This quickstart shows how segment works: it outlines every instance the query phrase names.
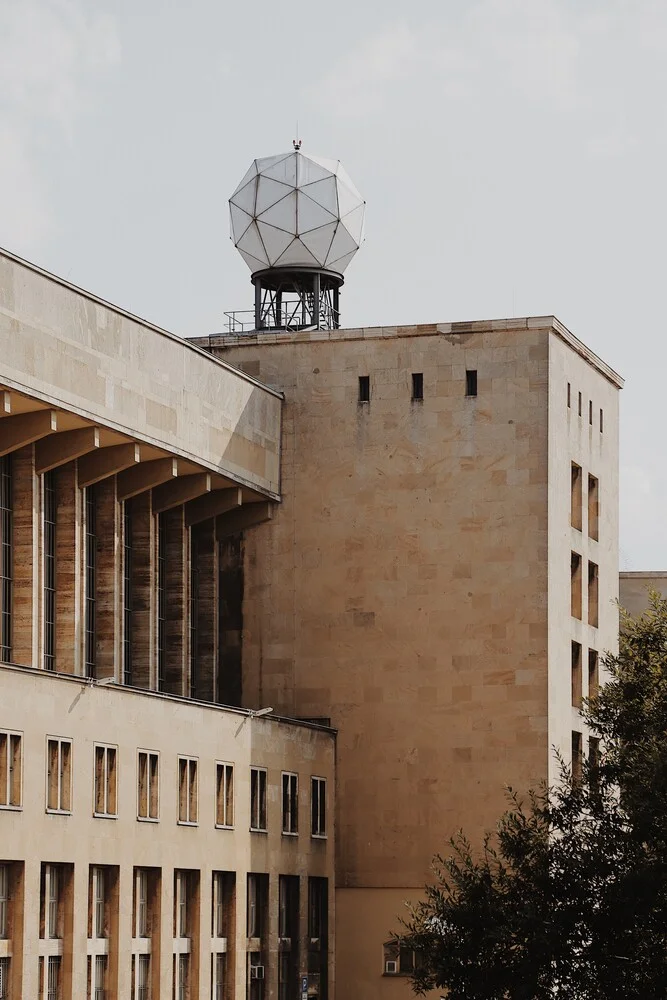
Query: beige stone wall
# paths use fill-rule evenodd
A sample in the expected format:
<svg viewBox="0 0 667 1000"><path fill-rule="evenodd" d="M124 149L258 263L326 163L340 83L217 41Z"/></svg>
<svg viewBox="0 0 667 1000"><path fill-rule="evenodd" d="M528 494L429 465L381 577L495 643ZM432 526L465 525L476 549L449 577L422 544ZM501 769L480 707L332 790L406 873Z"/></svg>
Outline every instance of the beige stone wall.
<svg viewBox="0 0 667 1000"><path fill-rule="evenodd" d="M0 341L2 345L0 384L125 433L276 497L279 490L280 399L255 380L231 370L224 363L215 363L197 348L3 252L0 256Z"/></svg>
<svg viewBox="0 0 667 1000"><path fill-rule="evenodd" d="M613 594L612 568L616 559L616 378L554 319L548 318L499 322L225 338L217 346L221 356L285 392L283 451L283 505L271 524L259 528L247 544L244 638L245 694L252 702L276 704L297 716L329 716L338 730L338 976L345 992L365 998L408 994L405 985L381 976L382 945L403 903L428 880L431 857L460 826L476 838L493 825L505 805L504 786L521 790L549 776L552 736L570 745L570 702L551 708L548 699L570 691L570 583L558 560L569 568L570 453L598 471L604 492L600 563L603 594ZM562 405L567 373L607 409L606 454L569 442L565 415L554 418L551 410ZM424 373L424 401L411 402L411 373ZM371 403L357 403L358 377L370 375ZM465 397L465 370L478 371L478 397ZM599 631L610 641L611 618L604 610Z"/></svg>
<svg viewBox="0 0 667 1000"><path fill-rule="evenodd" d="M620 573L619 585L620 589L619 599L621 606L634 615L640 614L648 607L649 591L655 590L663 597L667 596L667 573L660 571L649 572L645 571L625 571Z"/></svg>
<svg viewBox="0 0 667 1000"><path fill-rule="evenodd" d="M229 997L245 998L246 966L246 873L270 873L268 996L276 996L278 933L278 874L301 875L301 968L305 970L307 926L307 875L327 877L333 890L334 816L329 812L329 839L317 840L310 837L310 776L326 777L331 797L334 789L334 739L330 732L269 717L253 718L246 713L193 704L185 700L90 684L77 678L1 666L0 726L23 733L23 808L19 811L0 810L0 861L25 861L25 906L12 940L17 969L23 952L22 982L15 989L15 996L37 997L40 862L73 864L74 870L71 940L65 947L71 967L71 999L86 996L86 961L88 865L119 865L118 952L110 958L120 997L130 997L130 952L133 866L162 868L161 907L160 997L172 996L173 870L190 869L200 872L199 922L200 926L199 988L191 999L210 997L211 872L215 870L236 872L236 927L228 949L235 954L235 988ZM46 736L66 737L73 740L73 795L71 816L45 813ZM93 818L93 748L96 740L118 746L118 819ZM137 750L141 748L160 752L160 819L158 824L137 821ZM199 758L199 826L178 826L177 756L181 754ZM235 829L215 829L215 760L233 762L235 769ZM250 765L268 767L268 834L250 833ZM281 771L297 771L300 781L299 836L281 836ZM330 926L333 930L333 895L330 891ZM330 967L330 987L333 996L333 971Z"/></svg>

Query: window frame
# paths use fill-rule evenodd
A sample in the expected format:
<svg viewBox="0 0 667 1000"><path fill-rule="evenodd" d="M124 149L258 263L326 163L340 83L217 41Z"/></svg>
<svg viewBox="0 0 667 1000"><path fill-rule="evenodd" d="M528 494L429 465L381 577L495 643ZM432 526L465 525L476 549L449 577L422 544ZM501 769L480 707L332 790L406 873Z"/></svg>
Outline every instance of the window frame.
<svg viewBox="0 0 667 1000"><path fill-rule="evenodd" d="M160 819L160 752L143 748L137 748L137 804L136 817L138 822L158 823ZM141 815L141 758L143 754L146 758L146 815ZM156 764L155 779L151 778L151 761L154 757ZM153 791L155 791L155 815L151 814Z"/></svg>
<svg viewBox="0 0 667 1000"><path fill-rule="evenodd" d="M93 818L118 819L118 745L95 742L93 746L93 764ZM107 807L106 811L98 811L96 807L98 802L97 785L98 778L97 771L97 750L103 750L103 804ZM113 754L113 786L110 785L109 778L111 771L109 767L110 752ZM110 797L113 797L114 811L108 809Z"/></svg>
<svg viewBox="0 0 667 1000"><path fill-rule="evenodd" d="M59 737L54 735L46 735L46 766L45 770L46 790L46 813L56 815L72 815L73 772L72 765L73 743L72 738ZM50 777L50 746L54 742L57 746L57 781L56 785L58 806L49 806ZM67 768L69 807L65 808L62 804L64 798L63 791L63 746L69 746L69 757Z"/></svg>
<svg viewBox="0 0 667 1000"><path fill-rule="evenodd" d="M23 752L24 732L10 729L0 729L0 738L4 737L6 741L6 773L4 777L4 793L6 801L0 803L0 810L11 811L21 811L23 807ZM13 772L15 767L14 756L12 752L13 740L18 740L18 763L19 769L17 801L12 801L14 785ZM0 783L3 779L0 773Z"/></svg>
<svg viewBox="0 0 667 1000"><path fill-rule="evenodd" d="M298 836L299 830L299 776L297 772L281 771L281 832L283 836Z"/></svg>
<svg viewBox="0 0 667 1000"><path fill-rule="evenodd" d="M177 805L178 813L177 824L183 826L199 826L198 800L199 758L187 755L179 754L177 761L178 793L178 800ZM184 764L186 794L184 800L182 793L182 783L181 770ZM193 787L194 789L194 819L192 819ZM185 808L184 812L187 818L182 818L182 805L185 801ZM192 778L194 771L194 783Z"/></svg>
<svg viewBox="0 0 667 1000"><path fill-rule="evenodd" d="M251 765L250 800L250 826L249 828L251 832L268 833L268 768L256 765ZM256 782L257 786L256 795L257 809L253 810L253 787L254 775L257 775ZM263 789L262 791L260 775L264 775ZM263 811L264 826L259 825L262 818ZM256 817L258 821L257 825L253 824ZM253 815L256 810L257 816Z"/></svg>
<svg viewBox="0 0 667 1000"><path fill-rule="evenodd" d="M215 829L234 829L234 762L215 760ZM223 806L222 812L226 822L219 822L220 808L220 783L219 779L220 769L222 769L223 777L223 796L222 800ZM231 781L228 780L228 772L231 772Z"/></svg>
<svg viewBox="0 0 667 1000"><path fill-rule="evenodd" d="M326 840L328 836L327 831L327 779L316 775L311 775L311 838L316 839ZM315 812L315 798L317 798L317 824L315 821L316 817ZM323 800L321 793L323 787L324 794ZM317 787L317 796L315 796L315 789ZM317 825L318 829L314 829Z"/></svg>

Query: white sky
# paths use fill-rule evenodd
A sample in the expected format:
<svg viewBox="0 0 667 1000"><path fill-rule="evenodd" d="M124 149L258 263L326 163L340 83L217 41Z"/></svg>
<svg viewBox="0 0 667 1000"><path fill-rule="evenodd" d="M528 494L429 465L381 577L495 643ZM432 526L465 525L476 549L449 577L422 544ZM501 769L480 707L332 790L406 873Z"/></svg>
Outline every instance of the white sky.
<svg viewBox="0 0 667 1000"><path fill-rule="evenodd" d="M344 326L459 320L553 313L628 380L622 396L621 565L631 569L667 568L667 470L662 442L667 338L660 315L664 309L667 153L664 104L667 91L667 1L657 0L349 0L326 3L303 0L0 0L0 245L180 334L193 335L221 330L223 310L252 307L249 272L228 239L227 198L254 157L289 150L298 119L305 150L341 159L368 202L366 243L347 272L342 304Z"/></svg>

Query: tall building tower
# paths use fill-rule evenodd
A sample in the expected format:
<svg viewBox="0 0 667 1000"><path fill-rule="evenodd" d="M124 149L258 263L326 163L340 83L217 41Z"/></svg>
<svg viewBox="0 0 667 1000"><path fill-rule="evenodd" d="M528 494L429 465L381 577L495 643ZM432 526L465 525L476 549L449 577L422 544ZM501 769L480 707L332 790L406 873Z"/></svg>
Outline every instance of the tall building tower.
<svg viewBox="0 0 667 1000"><path fill-rule="evenodd" d="M505 786L524 791L533 783L556 777L555 745L576 763L589 747L579 714L581 699L598 683L598 655L616 647L618 575L618 393L623 381L554 317L322 331L255 332L201 339L213 353L285 394L282 440L282 503L271 522L259 526L245 542L242 663L247 704L270 704L291 717L326 720L338 730L336 996L371 1000L408 996L413 954L386 946L408 899L415 899L430 876L431 858L461 826L475 839L493 826L506 805Z"/></svg>

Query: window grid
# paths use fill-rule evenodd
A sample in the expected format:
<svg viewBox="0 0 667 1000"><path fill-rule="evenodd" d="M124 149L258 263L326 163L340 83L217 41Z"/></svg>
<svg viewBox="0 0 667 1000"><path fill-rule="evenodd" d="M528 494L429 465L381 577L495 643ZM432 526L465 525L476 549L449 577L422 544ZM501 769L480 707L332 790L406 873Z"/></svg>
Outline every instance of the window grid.
<svg viewBox="0 0 667 1000"><path fill-rule="evenodd" d="M298 833L298 775L294 773L290 773L282 772L282 834L294 835Z"/></svg>
<svg viewBox="0 0 667 1000"><path fill-rule="evenodd" d="M136 979L135 1000L149 1000L150 996L150 955L146 954L141 954L136 957Z"/></svg>
<svg viewBox="0 0 667 1000"><path fill-rule="evenodd" d="M98 955L91 958L93 963L93 972L92 995L93 1000L105 1000L106 994L106 985L107 955Z"/></svg>
<svg viewBox="0 0 667 1000"><path fill-rule="evenodd" d="M267 773L266 769L257 767L251 767L251 823L250 827L251 831L260 832L267 832Z"/></svg>
<svg viewBox="0 0 667 1000"><path fill-rule="evenodd" d="M61 996L60 982L61 960L60 956L49 956L47 960L47 1000L60 1000Z"/></svg>
<svg viewBox="0 0 667 1000"><path fill-rule="evenodd" d="M233 764L222 762L216 762L216 826L220 827L231 828L234 824L233 799L233 791L234 769Z"/></svg>
<svg viewBox="0 0 667 1000"><path fill-rule="evenodd" d="M55 472L51 470L43 475L43 529L44 573L43 598L44 604L44 646L43 663L46 670L56 670L56 636L55 632L56 618L56 487Z"/></svg>
<svg viewBox="0 0 667 1000"><path fill-rule="evenodd" d="M311 835L314 837L326 837L326 779L313 776L311 779Z"/></svg>
<svg viewBox="0 0 667 1000"><path fill-rule="evenodd" d="M22 734L6 730L0 732L0 808L20 808L22 792Z"/></svg>
<svg viewBox="0 0 667 1000"><path fill-rule="evenodd" d="M48 738L47 743L47 810L53 812L62 812L69 813L71 809L71 765L72 743L70 739Z"/></svg>
<svg viewBox="0 0 667 1000"><path fill-rule="evenodd" d="M132 520L132 506L130 500L125 500L123 506L123 684L132 685L132 629L133 615L132 570L133 531Z"/></svg>
<svg viewBox="0 0 667 1000"><path fill-rule="evenodd" d="M198 775L198 758L178 757L179 783L179 807L178 822L182 824L197 825Z"/></svg>
<svg viewBox="0 0 667 1000"><path fill-rule="evenodd" d="M157 527L158 542L157 565L157 690L163 692L165 683L166 657L166 629L167 607L166 578L166 518L164 513L159 513Z"/></svg>
<svg viewBox="0 0 667 1000"><path fill-rule="evenodd" d="M0 573L1 595L0 657L3 662L10 662L12 650L12 596L13 574L13 484L11 455L0 457Z"/></svg>
<svg viewBox="0 0 667 1000"><path fill-rule="evenodd" d="M117 813L117 794L116 767L117 747L96 744L94 750L95 758L94 799L94 815L100 817L115 817Z"/></svg>
<svg viewBox="0 0 667 1000"><path fill-rule="evenodd" d="M96 588L97 566L97 497L95 485L85 488L85 609L84 620L85 642L85 676L93 679L96 675Z"/></svg>
<svg viewBox="0 0 667 1000"><path fill-rule="evenodd" d="M138 819L152 820L157 821L159 817L159 753L139 750L138 755L138 785L137 792L138 796L137 811Z"/></svg>

